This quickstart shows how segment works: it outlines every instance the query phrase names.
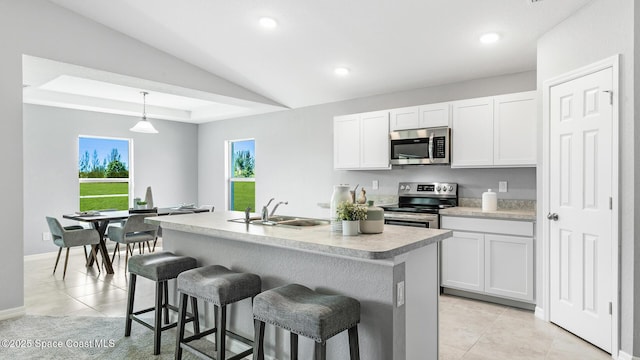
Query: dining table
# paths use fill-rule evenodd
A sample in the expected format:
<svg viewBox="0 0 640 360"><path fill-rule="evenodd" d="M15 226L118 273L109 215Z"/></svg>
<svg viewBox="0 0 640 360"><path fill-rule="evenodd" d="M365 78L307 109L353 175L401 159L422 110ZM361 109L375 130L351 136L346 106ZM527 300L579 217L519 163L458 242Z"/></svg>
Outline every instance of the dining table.
<svg viewBox="0 0 640 360"><path fill-rule="evenodd" d="M92 227L98 231L100 238L100 244L94 245L95 253L101 253L105 271L109 274L114 274L113 266L107 250L105 234L109 223L124 221L134 214L142 214L146 213L159 216L176 215L187 213L194 213L209 212L211 208L195 208L173 207L163 207L165 208L145 209L115 210L89 211L85 212L79 212L68 214L63 214L63 218L76 221L90 223ZM91 266L95 260L93 255L89 255L88 265Z"/></svg>

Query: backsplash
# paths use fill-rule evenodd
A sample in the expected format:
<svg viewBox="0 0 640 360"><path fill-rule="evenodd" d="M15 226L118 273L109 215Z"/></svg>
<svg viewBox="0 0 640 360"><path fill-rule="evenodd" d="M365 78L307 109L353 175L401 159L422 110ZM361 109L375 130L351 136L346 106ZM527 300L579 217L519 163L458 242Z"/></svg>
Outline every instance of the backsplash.
<svg viewBox="0 0 640 360"><path fill-rule="evenodd" d="M536 200L529 200L507 199L498 199L498 210L527 210L536 211ZM482 200L479 198L459 198L459 207L469 207L482 208Z"/></svg>

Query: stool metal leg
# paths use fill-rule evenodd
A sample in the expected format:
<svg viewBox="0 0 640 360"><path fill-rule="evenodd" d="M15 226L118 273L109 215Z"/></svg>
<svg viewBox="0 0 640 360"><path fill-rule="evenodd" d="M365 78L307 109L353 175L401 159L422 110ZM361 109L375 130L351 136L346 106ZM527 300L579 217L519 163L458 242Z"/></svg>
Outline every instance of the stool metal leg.
<svg viewBox="0 0 640 360"><path fill-rule="evenodd" d="M349 329L348 330L349 341L350 353L350 360L358 360L360 359L359 350L359 343L358 338L357 325L356 325Z"/></svg>
<svg viewBox="0 0 640 360"><path fill-rule="evenodd" d="M324 342L316 342L315 345L315 349L314 360L326 360L326 341Z"/></svg>
<svg viewBox="0 0 640 360"><path fill-rule="evenodd" d="M216 330L217 360L225 360L226 358L225 354L226 350L226 346L225 342L226 336L226 306L214 306L216 312L220 312L218 316L218 322L216 325L217 330Z"/></svg>
<svg viewBox="0 0 640 360"><path fill-rule="evenodd" d="M132 318L131 318L133 311L134 301L135 289L136 279L137 275L130 273L129 286L127 305L126 321L125 330L125 337L130 336L131 332Z"/></svg>
<svg viewBox="0 0 640 360"><path fill-rule="evenodd" d="M181 360L182 356L182 351L181 344L184 338L186 311L187 299L188 295L180 293L179 298L178 319L176 343L175 354L175 360Z"/></svg>
<svg viewBox="0 0 640 360"><path fill-rule="evenodd" d="M253 360L264 360L264 341L265 323L257 319L254 319L254 343L253 356Z"/></svg>
<svg viewBox="0 0 640 360"><path fill-rule="evenodd" d="M191 297L191 305L193 318L193 322L194 334L198 334L200 333L199 320L199 315L198 311L197 298L195 297Z"/></svg>
<svg viewBox="0 0 640 360"><path fill-rule="evenodd" d="M169 324L169 310L168 306L169 304L168 285L168 281L163 281L164 294L163 315L165 324Z"/></svg>
<svg viewBox="0 0 640 360"><path fill-rule="evenodd" d="M157 356L160 352L161 340L161 331L162 321L161 323L162 314L161 312L162 308L163 288L164 282L158 281L156 284L156 297L154 321L154 350L153 354Z"/></svg>
<svg viewBox="0 0 640 360"><path fill-rule="evenodd" d="M290 332L290 359L293 360L298 360L298 335L292 332Z"/></svg>

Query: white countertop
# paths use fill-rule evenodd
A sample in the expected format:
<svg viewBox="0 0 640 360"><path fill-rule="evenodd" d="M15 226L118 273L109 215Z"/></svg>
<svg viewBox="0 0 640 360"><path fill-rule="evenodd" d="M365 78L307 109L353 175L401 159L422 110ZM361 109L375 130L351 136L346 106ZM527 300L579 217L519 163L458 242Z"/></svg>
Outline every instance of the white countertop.
<svg viewBox="0 0 640 360"><path fill-rule="evenodd" d="M357 236L343 236L338 232L332 232L330 225L294 228L275 226L268 226L230 222L229 219L244 218L244 212L214 212L208 213L191 214L145 218L146 222L162 225L163 229L175 230L238 241L252 242L281 247L366 259L388 259L451 237L451 231L447 230L429 229L390 225L385 225L384 232L380 234L361 234Z"/></svg>
<svg viewBox="0 0 640 360"><path fill-rule="evenodd" d="M533 210L510 210L484 211L480 208L474 207L450 207L452 208L440 209L439 214L443 216L452 216L473 217L486 218L510 220L517 220L536 221L536 212Z"/></svg>

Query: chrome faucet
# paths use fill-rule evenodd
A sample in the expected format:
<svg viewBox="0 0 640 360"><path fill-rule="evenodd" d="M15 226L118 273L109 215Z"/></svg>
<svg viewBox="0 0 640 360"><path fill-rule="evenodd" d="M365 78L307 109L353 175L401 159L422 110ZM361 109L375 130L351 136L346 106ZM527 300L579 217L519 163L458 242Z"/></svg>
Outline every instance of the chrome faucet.
<svg viewBox="0 0 640 360"><path fill-rule="evenodd" d="M249 224L250 220L250 213L252 209L250 208L252 207L247 207L245 210L245 223L248 224Z"/></svg>
<svg viewBox="0 0 640 360"><path fill-rule="evenodd" d="M268 207L275 198L271 198L268 203L264 206L262 208L261 217L262 222L270 220L269 219L269 214Z"/></svg>
<svg viewBox="0 0 640 360"><path fill-rule="evenodd" d="M279 205L288 205L288 201L281 201L276 204L269 215L271 218L275 213L275 212Z"/></svg>

